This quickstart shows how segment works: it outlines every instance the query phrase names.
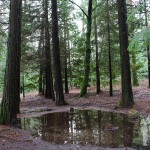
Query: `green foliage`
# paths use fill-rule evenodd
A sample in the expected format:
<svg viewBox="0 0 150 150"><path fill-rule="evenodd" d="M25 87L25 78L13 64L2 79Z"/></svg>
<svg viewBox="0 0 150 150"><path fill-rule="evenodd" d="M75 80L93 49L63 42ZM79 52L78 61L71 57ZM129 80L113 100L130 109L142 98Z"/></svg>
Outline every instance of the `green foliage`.
<svg viewBox="0 0 150 150"><path fill-rule="evenodd" d="M30 71L30 74L26 73L25 75L24 73L24 79L25 91L28 92L35 90L39 89L38 88L38 82L39 78L38 74L32 73Z"/></svg>

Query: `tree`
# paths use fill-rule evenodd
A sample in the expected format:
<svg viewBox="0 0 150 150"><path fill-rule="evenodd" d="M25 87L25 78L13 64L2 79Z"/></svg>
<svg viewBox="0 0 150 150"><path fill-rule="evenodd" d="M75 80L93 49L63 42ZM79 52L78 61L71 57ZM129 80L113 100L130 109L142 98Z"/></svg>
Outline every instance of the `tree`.
<svg viewBox="0 0 150 150"><path fill-rule="evenodd" d="M94 19L94 23L95 37L95 42L96 56L96 92L98 95L101 91L100 86L100 78L99 63L99 56L98 53L99 55L98 50L98 38L97 31L98 33L97 29L98 31L97 26L97 17L95 13ZM97 0L96 0L95 4L96 3L97 6Z"/></svg>
<svg viewBox="0 0 150 150"><path fill-rule="evenodd" d="M147 46L147 50L148 64L148 86L150 89L150 48L148 44ZM144 0L144 7L145 21L145 26L148 27L148 20L147 7L146 0Z"/></svg>
<svg viewBox="0 0 150 150"><path fill-rule="evenodd" d="M42 44L44 36L44 27L45 26L41 25L40 37L38 45L38 49L39 61L39 82L38 80L39 84L39 87L38 85L39 89L39 95L42 95L43 93L43 85L42 87L43 83L43 59L41 59L43 54L41 53L43 53L42 48Z"/></svg>
<svg viewBox="0 0 150 150"><path fill-rule="evenodd" d="M133 96L131 82L130 64L130 61L128 49L128 32L127 17L126 0L117 0L118 9L118 13L119 31L120 45L121 63L121 77L122 91L122 95L121 104L120 102L121 107L130 107L133 103Z"/></svg>
<svg viewBox="0 0 150 150"><path fill-rule="evenodd" d="M110 20L109 7L108 2L110 1L107 0L107 27L108 41L108 45L109 49L108 53L109 59L109 87L110 85L109 90L110 96L113 96L113 92L112 79L112 64L111 60L112 62L111 53L111 43L110 39L111 41L110 36Z"/></svg>
<svg viewBox="0 0 150 150"><path fill-rule="evenodd" d="M51 0L52 8L52 37L53 51L54 67L55 76L56 92L56 105L64 105L65 103L63 91L62 80L61 70L60 53L59 44L58 29L58 25L57 8L57 0Z"/></svg>
<svg viewBox="0 0 150 150"><path fill-rule="evenodd" d="M21 16L22 4L22 0L10 0L10 5L9 24L8 46L6 69L4 82L4 86L2 102L1 109L1 115L2 123L11 124L17 123L17 113L19 113L20 93L20 64L21 40Z"/></svg>
<svg viewBox="0 0 150 150"><path fill-rule="evenodd" d="M51 59L50 44L50 39L49 28L48 13L48 1L46 0L44 0L45 8L44 8L45 24L45 61L46 59L45 64L45 97L51 99L55 100L54 96L53 85L52 73L51 64Z"/></svg>
<svg viewBox="0 0 150 150"><path fill-rule="evenodd" d="M82 87L80 94L81 97L86 96L87 92L87 89L89 81L90 67L91 50L91 46L90 42L91 44L90 38L91 40L91 34L92 18L92 0L89 0L88 5L88 15L86 15L87 19L87 25L86 40L86 47L85 62L85 66L84 79Z"/></svg>

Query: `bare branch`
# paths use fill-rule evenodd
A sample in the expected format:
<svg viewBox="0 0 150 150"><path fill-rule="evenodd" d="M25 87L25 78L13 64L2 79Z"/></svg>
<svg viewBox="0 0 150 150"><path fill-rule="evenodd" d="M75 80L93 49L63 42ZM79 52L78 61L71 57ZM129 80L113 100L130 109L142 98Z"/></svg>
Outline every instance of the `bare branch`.
<svg viewBox="0 0 150 150"><path fill-rule="evenodd" d="M93 7L93 13L96 9L101 3L97 4L95 7L94 9Z"/></svg>
<svg viewBox="0 0 150 150"><path fill-rule="evenodd" d="M87 18L88 16L82 8L77 4L71 0L68 1L76 5L83 13Z"/></svg>

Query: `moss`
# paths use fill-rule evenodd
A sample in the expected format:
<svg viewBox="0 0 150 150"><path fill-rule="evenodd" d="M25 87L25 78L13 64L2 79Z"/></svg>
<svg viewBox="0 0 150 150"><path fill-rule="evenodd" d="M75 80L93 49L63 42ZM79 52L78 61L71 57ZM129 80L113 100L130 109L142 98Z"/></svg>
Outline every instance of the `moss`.
<svg viewBox="0 0 150 150"><path fill-rule="evenodd" d="M140 114L137 110L133 109L132 109L127 112L129 113L127 113L129 118L134 119L138 118L140 115Z"/></svg>
<svg viewBox="0 0 150 150"><path fill-rule="evenodd" d="M0 107L0 123L5 124L7 123L8 125L10 122L10 115L7 108L4 108L6 107L1 104Z"/></svg>

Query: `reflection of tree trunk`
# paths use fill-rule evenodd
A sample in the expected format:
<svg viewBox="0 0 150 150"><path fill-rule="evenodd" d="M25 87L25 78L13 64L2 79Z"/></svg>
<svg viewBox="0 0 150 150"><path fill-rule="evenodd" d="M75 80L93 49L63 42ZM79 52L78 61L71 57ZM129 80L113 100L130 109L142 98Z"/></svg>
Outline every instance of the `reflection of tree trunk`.
<svg viewBox="0 0 150 150"><path fill-rule="evenodd" d="M71 144L75 143L74 142L74 138L73 127L73 114L71 112L71 121L70 119L71 125Z"/></svg>
<svg viewBox="0 0 150 150"><path fill-rule="evenodd" d="M97 144L101 145L101 123L102 115L101 111L98 111L98 129L99 139L99 143Z"/></svg>
<svg viewBox="0 0 150 150"><path fill-rule="evenodd" d="M116 147L115 139L114 132L116 130L112 129L111 136L112 134L112 146L115 147ZM114 116L112 111L111 114L111 122L112 128L116 127L114 125Z"/></svg>
<svg viewBox="0 0 150 150"><path fill-rule="evenodd" d="M69 133L69 114L63 113L56 113L54 114L50 114L46 115L43 117L42 118L42 125L43 123L42 130L42 139L46 140L47 141L58 143L64 144L65 141L68 141Z"/></svg>
<svg viewBox="0 0 150 150"><path fill-rule="evenodd" d="M91 143L92 145L94 140L94 135L93 135L92 125L91 125L91 117L86 110L83 115L84 115L84 118L85 118L85 124L86 124L87 131L90 131L88 132L88 137L90 137L90 140L88 139L88 141L85 142L88 142L89 144ZM89 143L89 142L91 142Z"/></svg>
<svg viewBox="0 0 150 150"><path fill-rule="evenodd" d="M133 123L132 123L128 121L128 117L126 116L124 116L123 119L122 124L123 122L123 142L124 146L129 147L133 146L132 145L133 137L133 133L134 127Z"/></svg>

